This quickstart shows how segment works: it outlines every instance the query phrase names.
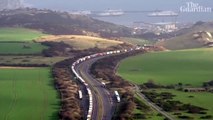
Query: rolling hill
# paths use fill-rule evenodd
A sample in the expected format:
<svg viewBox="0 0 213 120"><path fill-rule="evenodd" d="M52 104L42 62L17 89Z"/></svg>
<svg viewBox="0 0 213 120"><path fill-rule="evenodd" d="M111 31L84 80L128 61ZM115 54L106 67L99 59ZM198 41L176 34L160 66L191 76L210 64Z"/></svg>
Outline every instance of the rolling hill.
<svg viewBox="0 0 213 120"><path fill-rule="evenodd" d="M163 46L168 49L175 50L182 49L186 49L197 48L206 47L206 43L207 44L213 41L212 35L213 31L213 22L208 22L204 23L202 22L198 22L193 26L189 28L187 28L180 30L172 34L176 34L178 36L168 39L170 40L161 41L156 44L159 45Z"/></svg>
<svg viewBox="0 0 213 120"><path fill-rule="evenodd" d="M107 48L113 46L120 45L118 44L123 44L123 42L110 39L101 38L99 37L95 37L79 35L48 35L50 36L45 36L41 37L35 41L40 42L63 42L68 45L73 46L71 47L75 49L76 50L83 50L93 48L98 48L102 49Z"/></svg>
<svg viewBox="0 0 213 120"><path fill-rule="evenodd" d="M94 33L96 36L98 32L98 35L103 37L130 36L131 34L131 29L128 28L123 26L117 25L111 23L105 22L91 18L86 16L76 15L72 15L66 12L60 12L48 10L42 10L31 8L24 8L26 9L7 10L1 11L0 14L0 27L7 27L16 26L29 28L38 29L43 31L46 33L58 35L71 34L81 34L79 35L85 34L83 35L90 33L90 34Z"/></svg>

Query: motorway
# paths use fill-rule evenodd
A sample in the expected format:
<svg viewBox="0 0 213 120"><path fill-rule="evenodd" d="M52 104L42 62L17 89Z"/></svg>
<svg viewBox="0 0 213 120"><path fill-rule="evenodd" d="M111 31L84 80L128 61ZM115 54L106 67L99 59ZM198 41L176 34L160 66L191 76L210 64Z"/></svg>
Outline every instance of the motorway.
<svg viewBox="0 0 213 120"><path fill-rule="evenodd" d="M75 69L77 73L78 74L85 80L91 90L93 99L93 110L91 118L93 120L111 120L114 113L115 107L115 103L113 99L112 99L114 95L110 93L110 91L101 84L101 82L92 77L90 73L90 68L92 64L98 60L109 56L109 55L105 56L101 56L86 60L76 65ZM146 96L142 94L139 89L135 84L136 92L149 106L153 108L164 116L170 120L174 120L174 118L155 104L153 103L145 97Z"/></svg>
<svg viewBox="0 0 213 120"><path fill-rule="evenodd" d="M114 96L110 94L109 90L102 86L102 84L91 76L89 72L91 65L99 59L104 58L102 57L95 57L97 58L90 59L83 62L79 64L75 67L76 72L88 83L89 88L90 88L93 95L93 105L92 120L111 120L112 116L114 112L112 96Z"/></svg>

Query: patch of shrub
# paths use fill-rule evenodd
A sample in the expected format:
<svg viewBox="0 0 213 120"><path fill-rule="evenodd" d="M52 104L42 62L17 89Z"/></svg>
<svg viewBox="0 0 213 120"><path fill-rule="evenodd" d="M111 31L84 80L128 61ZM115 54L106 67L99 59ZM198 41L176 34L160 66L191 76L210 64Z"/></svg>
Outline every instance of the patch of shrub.
<svg viewBox="0 0 213 120"><path fill-rule="evenodd" d="M209 80L211 81L205 82L203 83L203 87L213 86L213 80Z"/></svg>
<svg viewBox="0 0 213 120"><path fill-rule="evenodd" d="M212 115L208 115L200 117L202 119L212 119L213 117Z"/></svg>
<svg viewBox="0 0 213 120"><path fill-rule="evenodd" d="M181 113L175 113L172 115L178 115L179 116L183 114Z"/></svg>
<svg viewBox="0 0 213 120"><path fill-rule="evenodd" d="M136 103L137 109L139 109L143 111L147 111L151 108L148 106L143 102L137 98L135 96L134 101Z"/></svg>
<svg viewBox="0 0 213 120"><path fill-rule="evenodd" d="M160 107L164 110L169 112L178 111L178 110L181 111L187 111L188 113L195 114L203 114L207 113L204 111L207 110L207 109L189 104L183 104L182 102L178 101L176 101L172 100L175 95L173 95L170 93L166 92L158 93L153 91L149 92L143 91L142 93L151 101Z"/></svg>
<svg viewBox="0 0 213 120"><path fill-rule="evenodd" d="M193 119L193 117L188 116L184 115L182 116L178 116L178 118L185 119Z"/></svg>
<svg viewBox="0 0 213 120"><path fill-rule="evenodd" d="M187 108L188 111L186 112L194 114L196 113L199 114L203 112L201 111L208 110L197 106L192 105L188 105Z"/></svg>
<svg viewBox="0 0 213 120"><path fill-rule="evenodd" d="M134 119L146 119L146 116L144 114L138 113L136 114L134 114Z"/></svg>

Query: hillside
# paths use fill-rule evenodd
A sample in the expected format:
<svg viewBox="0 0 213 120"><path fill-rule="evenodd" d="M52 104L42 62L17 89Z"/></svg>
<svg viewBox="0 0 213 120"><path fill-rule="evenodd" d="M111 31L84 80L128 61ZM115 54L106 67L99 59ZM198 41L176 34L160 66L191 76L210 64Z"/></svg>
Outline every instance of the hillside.
<svg viewBox="0 0 213 120"><path fill-rule="evenodd" d="M117 41L111 39L107 39L96 37L87 36L79 35L51 35L47 36L44 36L36 40L38 42L64 42L64 43L69 45L76 50L83 50L93 48L98 48L102 49L107 48L113 46L120 45L118 44L123 44L123 42Z"/></svg>
<svg viewBox="0 0 213 120"><path fill-rule="evenodd" d="M43 10L33 9L25 8L27 9L6 10L0 12L0 27L16 26L30 28L42 30L46 33L53 34L89 34L98 33L99 36L106 37L114 37L127 36L131 35L131 31L130 29L126 27L105 22L98 20L85 16L76 15L72 15L66 12L59 12L48 10Z"/></svg>
<svg viewBox="0 0 213 120"><path fill-rule="evenodd" d="M173 33L174 34L176 34L178 36L182 35L186 33L190 33L191 31L191 33L201 31L208 31L212 33L213 31L213 21L209 22L205 22L199 21L197 22L192 26L188 28L184 28L180 30Z"/></svg>
<svg viewBox="0 0 213 120"><path fill-rule="evenodd" d="M175 50L180 49L186 49L195 48L206 47L206 43L207 44L213 40L212 38L213 28L213 22L209 22L205 23L201 22L198 22L193 26L189 28L187 28L180 30L172 34L176 34L176 37L171 38L168 40L158 42L157 45L160 45L165 47L169 49Z"/></svg>

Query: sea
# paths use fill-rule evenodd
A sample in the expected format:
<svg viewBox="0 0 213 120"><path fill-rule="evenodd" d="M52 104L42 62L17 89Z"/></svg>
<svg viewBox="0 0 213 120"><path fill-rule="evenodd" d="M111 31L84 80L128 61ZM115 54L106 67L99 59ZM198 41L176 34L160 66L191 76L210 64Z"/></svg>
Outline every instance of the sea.
<svg viewBox="0 0 213 120"><path fill-rule="evenodd" d="M131 26L136 22L140 21L141 22L149 23L168 22L173 22L186 23L191 22L191 23L199 21L213 21L213 0L44 0L24 0L26 3L32 7L40 8L45 9L49 9L63 11L71 12L76 11L104 11L110 9L114 10L119 9L125 11L155 11L159 10L166 11L171 11L178 12L180 16L176 17L148 17L149 12L126 12L124 15L120 16L95 17L94 18L109 22L127 26Z"/></svg>
<svg viewBox="0 0 213 120"><path fill-rule="evenodd" d="M203 22L213 21L213 13L180 13L180 11L178 16L166 16L159 17L161 16L155 17L151 17L147 15L150 13L146 12L144 13L127 13L123 15L119 16L114 16L98 17L94 17L94 18L105 21L110 22L121 25L125 25L126 26L131 27L135 25L137 24L135 23L146 23L151 24L160 23L164 23L173 22L185 24L190 23L195 23L199 21L205 21Z"/></svg>

